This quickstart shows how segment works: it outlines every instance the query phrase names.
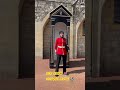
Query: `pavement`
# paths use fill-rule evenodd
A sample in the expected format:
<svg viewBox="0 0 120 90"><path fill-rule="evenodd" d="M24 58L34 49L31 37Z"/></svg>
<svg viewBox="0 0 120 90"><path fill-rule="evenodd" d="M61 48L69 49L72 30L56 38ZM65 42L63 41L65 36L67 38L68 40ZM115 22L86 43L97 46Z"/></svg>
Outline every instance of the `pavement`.
<svg viewBox="0 0 120 90"><path fill-rule="evenodd" d="M54 79L56 78L55 75L46 75L46 72L52 72L52 74L54 73L55 69L56 68L50 69L49 66L49 60L47 59L43 59L45 60L37 58L35 61L35 90L85 90L85 60L84 58L74 59L70 59L70 66L71 67L67 68L68 75L67 76L65 75L59 75L58 78L60 79ZM62 72L63 68L61 68L60 67L59 72ZM46 78L54 78L50 80L46 80ZM65 79L68 78L70 79ZM64 81L63 79L64 77Z"/></svg>

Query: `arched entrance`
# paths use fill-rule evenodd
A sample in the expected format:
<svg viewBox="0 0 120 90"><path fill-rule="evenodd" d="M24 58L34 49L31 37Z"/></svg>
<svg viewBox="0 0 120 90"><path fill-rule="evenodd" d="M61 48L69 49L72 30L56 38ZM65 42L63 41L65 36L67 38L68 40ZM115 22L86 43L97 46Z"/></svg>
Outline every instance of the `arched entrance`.
<svg viewBox="0 0 120 90"><path fill-rule="evenodd" d="M51 25L49 20L48 22L44 29L43 34L43 59L49 59L50 57L50 36L52 32L51 31Z"/></svg>
<svg viewBox="0 0 120 90"><path fill-rule="evenodd" d="M80 58L83 57L81 58L85 57L85 35L84 31L85 27L85 21L83 20L80 25L77 31L77 58Z"/></svg>

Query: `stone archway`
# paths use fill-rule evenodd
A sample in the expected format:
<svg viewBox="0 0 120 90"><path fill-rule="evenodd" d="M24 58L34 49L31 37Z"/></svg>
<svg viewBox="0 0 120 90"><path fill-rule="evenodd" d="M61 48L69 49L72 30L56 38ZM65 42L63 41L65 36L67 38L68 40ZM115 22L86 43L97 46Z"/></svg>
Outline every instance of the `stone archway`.
<svg viewBox="0 0 120 90"><path fill-rule="evenodd" d="M43 33L43 59L49 59L50 57L49 58L50 54L50 39L52 30L51 32L51 25L49 20L45 27Z"/></svg>
<svg viewBox="0 0 120 90"><path fill-rule="evenodd" d="M83 20L79 26L79 27L77 31L77 58L85 57L85 36L83 35L84 23L85 20Z"/></svg>
<svg viewBox="0 0 120 90"><path fill-rule="evenodd" d="M75 28L74 34L75 32L74 40L75 38L73 46L74 48L73 53L74 51L74 58L80 57L80 54L78 57L78 52L79 54L78 49L79 48L80 48L80 46L78 46L79 44L78 43L82 42L78 40L82 35L80 37L78 33L83 31L78 31L83 28L81 28L82 26L83 21L85 21L85 15L83 14L80 21L74 26ZM84 46L85 47L84 45L81 45L81 48ZM84 53L83 57L85 55ZM79 49L79 50L80 50L80 49Z"/></svg>
<svg viewBox="0 0 120 90"><path fill-rule="evenodd" d="M44 54L44 48L46 47L43 47L44 42L43 39L44 41L44 37L43 33L44 35L44 30L49 26L50 22L49 19L50 21L49 17L50 19L50 11L41 22L35 22L35 56L41 59L45 58L44 57L43 52ZM70 30L70 42L72 42L73 42L73 31L72 33L73 29L72 22L69 23L71 23ZM73 48L72 43L70 45L70 51L71 49L70 56L71 57L72 57L72 53L73 55L72 50ZM49 29L51 28L50 26ZM49 54L49 51L48 52ZM48 59L48 56L47 57Z"/></svg>
<svg viewBox="0 0 120 90"><path fill-rule="evenodd" d="M51 14L48 13L43 20L44 21L39 22L35 22L35 56L40 58L43 59L43 33L45 28L49 21L49 17L51 17L49 15Z"/></svg>

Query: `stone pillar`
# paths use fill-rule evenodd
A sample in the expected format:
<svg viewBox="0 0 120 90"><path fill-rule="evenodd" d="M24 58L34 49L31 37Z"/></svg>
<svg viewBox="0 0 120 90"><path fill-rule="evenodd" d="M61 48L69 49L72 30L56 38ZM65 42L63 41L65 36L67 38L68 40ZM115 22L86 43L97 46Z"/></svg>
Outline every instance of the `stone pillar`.
<svg viewBox="0 0 120 90"><path fill-rule="evenodd" d="M67 37L66 37L68 40L68 44L70 47L70 26L67 26L67 31L66 29ZM70 57L68 52L67 57L67 62L69 62L69 59Z"/></svg>
<svg viewBox="0 0 120 90"><path fill-rule="evenodd" d="M43 59L43 34L44 28L42 28L43 26L42 22L35 22L35 56L41 58L39 59ZM42 27L41 28L41 26L42 26Z"/></svg>
<svg viewBox="0 0 120 90"><path fill-rule="evenodd" d="M71 16L70 28L70 58L73 58L73 42L74 44L73 39L73 21Z"/></svg>
<svg viewBox="0 0 120 90"><path fill-rule="evenodd" d="M91 30L92 32L91 28L91 24L92 20L91 21L92 7L92 0L85 0L85 5L86 3L85 8L86 12L85 19L85 31L86 29L85 36L85 59L86 67L85 65L86 74L85 72L86 75L84 76L89 77L91 76L91 64L92 66L91 61L92 57L90 56L92 55L91 50Z"/></svg>
<svg viewBox="0 0 120 90"><path fill-rule="evenodd" d="M74 37L75 35L74 39L75 43L74 41L74 50L75 48L74 54L74 58L77 58L77 38L78 40L77 36L77 32L76 25L74 25L75 29L74 33L75 33Z"/></svg>
<svg viewBox="0 0 120 90"><path fill-rule="evenodd" d="M77 17L75 17L76 9L74 4L73 9L73 49L74 47L73 52L73 58L76 58L77 57L76 52L76 22L75 18Z"/></svg>
<svg viewBox="0 0 120 90"><path fill-rule="evenodd" d="M99 71L98 68L99 70L98 63L98 56L97 58L98 52L98 47L99 49L98 44L98 15L99 9L98 11L99 5L99 1L93 0L92 5L93 6L92 9L92 25L91 23L92 26L91 31L92 29L91 33L92 31L92 77L96 77L99 76Z"/></svg>
<svg viewBox="0 0 120 90"><path fill-rule="evenodd" d="M53 24L51 27L52 31L51 38L51 52L50 50L51 56L51 63L54 63L54 57L55 51L54 50L54 46L53 42L55 38L54 39L55 34L54 36L55 32L55 26Z"/></svg>

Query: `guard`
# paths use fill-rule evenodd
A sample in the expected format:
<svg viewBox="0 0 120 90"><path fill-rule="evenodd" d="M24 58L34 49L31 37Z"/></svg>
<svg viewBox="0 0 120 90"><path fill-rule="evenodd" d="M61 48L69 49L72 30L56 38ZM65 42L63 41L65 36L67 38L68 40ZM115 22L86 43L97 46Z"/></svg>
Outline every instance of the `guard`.
<svg viewBox="0 0 120 90"><path fill-rule="evenodd" d="M64 32L62 31L59 32L60 37L56 39L55 46L55 52L57 56L57 60L55 73L56 72L60 71L59 70L59 66L61 59L62 57L63 59L63 74L66 75L67 75L66 68L66 63L67 55L69 47L68 47L66 39L64 37ZM57 74L56 76L58 76Z"/></svg>

